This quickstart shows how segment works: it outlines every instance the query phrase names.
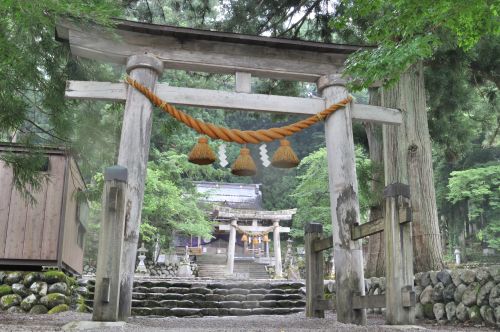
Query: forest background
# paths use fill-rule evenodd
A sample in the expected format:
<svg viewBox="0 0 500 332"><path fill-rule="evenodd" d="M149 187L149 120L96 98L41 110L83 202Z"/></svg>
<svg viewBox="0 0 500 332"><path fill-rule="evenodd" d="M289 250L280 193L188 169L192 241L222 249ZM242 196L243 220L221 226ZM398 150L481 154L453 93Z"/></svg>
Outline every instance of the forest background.
<svg viewBox="0 0 500 332"><path fill-rule="evenodd" d="M399 0L387 1L269 0L157 0L87 1L55 0L25 2L8 0L0 2L0 141L14 141L35 146L40 144L64 146L72 150L88 183L85 198L90 201L91 211L86 247L88 259L96 256L103 168L115 164L124 104L89 101L71 101L64 98L65 80L119 81L123 78L124 68L71 56L68 45L56 41L54 29L57 17L67 16L111 26L113 17L152 23L326 42L379 46L373 52L356 54L347 62L347 73L358 79L350 84L357 103L369 103L368 85L377 80L390 85L413 63L423 63L424 69L429 133L431 138L435 188L443 252L449 260L456 245L467 249L471 260L486 246L500 251L500 156L499 63L500 45L498 11L500 7L498 1L423 1ZM198 166L188 163L186 155L196 141L197 135L167 115L155 111L141 229L142 240L151 246L157 235L163 247L168 248L175 232L207 237L211 230L211 223L197 206L193 180L261 183L265 209L299 208L293 222L291 234L300 244L304 222L320 220L331 233L327 168L323 125L319 125L291 137L292 146L302 161L298 169L286 170L262 167L259 162L257 175L250 178L233 177L227 168ZM354 127L361 213L364 222L371 207L380 200L379 186L373 185L373 181L384 182L380 177L381 164L370 159L366 124L356 123ZM185 107L191 115L216 124L243 129L257 129L283 125L301 119L296 116L283 116ZM159 80L174 86L234 90L234 76L167 70ZM315 85L294 82L252 78L252 92L306 97L316 95ZM40 180L36 172L40 158L34 153L30 158L5 155L1 157L15 167L19 187L36 187ZM235 160L240 147L231 144L228 148L228 161ZM253 156L258 160L258 147L251 147ZM277 147L276 142L267 146L271 154ZM212 143L215 150L219 143Z"/></svg>

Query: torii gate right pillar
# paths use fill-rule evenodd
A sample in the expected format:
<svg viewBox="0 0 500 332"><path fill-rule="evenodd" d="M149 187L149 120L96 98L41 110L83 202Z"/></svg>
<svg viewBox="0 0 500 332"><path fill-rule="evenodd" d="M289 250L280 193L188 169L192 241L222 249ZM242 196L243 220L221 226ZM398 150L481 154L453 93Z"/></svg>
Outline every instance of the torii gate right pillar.
<svg viewBox="0 0 500 332"><path fill-rule="evenodd" d="M351 241L350 226L354 224L359 224L360 220L358 193L358 188L355 165L355 154L352 129L351 112L351 106L347 106L335 112L325 120L325 131L329 177L330 198L333 232L334 261L336 274L336 286L337 294L336 301L337 321L344 323L351 323L361 325L366 325L366 311L362 309L353 309L352 301L355 294L364 296L364 278L362 249L360 240ZM326 107L347 97L348 93L345 87L345 80L338 75L322 76L317 83L318 89L326 101Z"/></svg>
<svg viewBox="0 0 500 332"><path fill-rule="evenodd" d="M281 254L280 235L280 229L279 220L275 220L273 223L274 230L273 233L274 246L275 266L275 277L277 278L281 278L283 277L282 266Z"/></svg>

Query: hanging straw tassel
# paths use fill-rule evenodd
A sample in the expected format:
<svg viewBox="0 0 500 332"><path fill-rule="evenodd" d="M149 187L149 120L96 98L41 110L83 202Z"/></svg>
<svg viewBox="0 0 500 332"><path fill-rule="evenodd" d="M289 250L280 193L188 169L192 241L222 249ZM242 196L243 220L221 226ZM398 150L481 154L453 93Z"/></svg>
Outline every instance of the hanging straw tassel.
<svg viewBox="0 0 500 332"><path fill-rule="evenodd" d="M212 163L216 160L216 156L208 144L208 140L207 137L200 137L197 144L193 148L189 154L188 157L189 162L200 165L207 165Z"/></svg>
<svg viewBox="0 0 500 332"><path fill-rule="evenodd" d="M269 239L268 234L265 234L263 238L263 242L269 242Z"/></svg>
<svg viewBox="0 0 500 332"><path fill-rule="evenodd" d="M256 166L250 154L250 150L245 147L241 147L240 154L232 166L231 173L238 176L252 176L256 174Z"/></svg>
<svg viewBox="0 0 500 332"><path fill-rule="evenodd" d="M280 142L280 146L273 156L271 164L275 167L282 168L291 168L295 167L299 164L299 160L297 156L291 147L289 141L283 138Z"/></svg>
<svg viewBox="0 0 500 332"><path fill-rule="evenodd" d="M241 238L242 243L243 242L247 242L248 240L248 238L246 234L244 233Z"/></svg>
<svg viewBox="0 0 500 332"><path fill-rule="evenodd" d="M259 244L259 240L257 236L253 237L252 243L255 245L258 245Z"/></svg>

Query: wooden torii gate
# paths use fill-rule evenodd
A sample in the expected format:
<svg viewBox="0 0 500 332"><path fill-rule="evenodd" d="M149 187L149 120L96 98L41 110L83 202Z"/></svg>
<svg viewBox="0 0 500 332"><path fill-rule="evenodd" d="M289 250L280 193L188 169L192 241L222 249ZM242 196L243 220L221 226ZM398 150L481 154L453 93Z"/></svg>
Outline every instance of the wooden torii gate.
<svg viewBox="0 0 500 332"><path fill-rule="evenodd" d="M263 233L273 232L274 253L275 263L275 276L282 279L282 265L281 254L280 233L289 233L291 228L280 226L280 221L285 221L292 220L293 215L296 213L296 209L269 211L256 210L238 209L220 206L215 208L214 213L214 218L224 218L232 220L229 225L219 225L217 229L229 231L227 267L227 271L229 275L233 275L235 253L236 237L236 228L239 227L242 231L251 232L259 232ZM252 220L252 226L238 226L237 224L239 219ZM273 226L258 226L257 223L260 220L268 220L273 222ZM269 250L268 244L266 242L266 249Z"/></svg>
<svg viewBox="0 0 500 332"><path fill-rule="evenodd" d="M161 98L173 104L214 108L312 115L347 97L346 81L341 77L343 64L348 55L363 48L358 46L318 43L163 26L118 20L114 29L78 24L68 21L59 21L56 31L58 40L69 42L73 55L108 62L126 65L126 71L134 79L155 92ZM128 170L128 182L124 190L125 220L123 247L120 268L104 278L96 280L96 296L103 296L94 302L94 311L107 307L110 311L105 315L94 315L95 320L125 320L130 314L133 278L150 140L152 117L152 105L141 93L123 83L68 81L66 98L125 101L125 108L117 163ZM354 294L364 295L363 259L360 240L351 240L349 226L360 221L352 125L351 120L372 121L387 124L401 124L403 115L398 110L358 104L351 104L325 118L325 131L328 160L331 211L334 233L333 238L334 256L337 281L337 320L344 323L366 324L366 313L364 309L354 309L351 305ZM236 78L236 92L230 92L174 87L156 83L164 68L215 73L234 74ZM304 98L251 94L251 75L258 77L312 82L316 83L322 98ZM124 176L109 172L110 187L114 184L120 187ZM119 308L116 300L108 295L119 293ZM113 290L116 285L121 285L118 291ZM115 206L111 210L122 211Z"/></svg>

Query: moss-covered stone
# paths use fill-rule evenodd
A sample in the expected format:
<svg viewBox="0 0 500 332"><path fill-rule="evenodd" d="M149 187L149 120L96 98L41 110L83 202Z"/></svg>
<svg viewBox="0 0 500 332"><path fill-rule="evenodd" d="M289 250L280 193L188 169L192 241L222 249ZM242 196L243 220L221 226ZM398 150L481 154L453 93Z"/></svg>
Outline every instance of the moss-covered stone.
<svg viewBox="0 0 500 332"><path fill-rule="evenodd" d="M424 318L423 309L423 305L421 303L417 302L415 306L415 318L419 319L423 319Z"/></svg>
<svg viewBox="0 0 500 332"><path fill-rule="evenodd" d="M31 285L30 290L33 293L39 296L43 296L47 295L48 287L47 283L42 281L36 281Z"/></svg>
<svg viewBox="0 0 500 332"><path fill-rule="evenodd" d="M46 314L48 311L47 307L43 306L45 305L37 304L39 305L34 305L29 312L31 314Z"/></svg>
<svg viewBox="0 0 500 332"><path fill-rule="evenodd" d="M9 295L5 295L0 298L0 307L2 310L6 310L11 307L19 305L21 303L22 299L19 295L15 294L7 294Z"/></svg>
<svg viewBox="0 0 500 332"><path fill-rule="evenodd" d="M24 286L28 288L35 282L40 280L40 273L36 272L29 272L24 276L23 281Z"/></svg>
<svg viewBox="0 0 500 332"><path fill-rule="evenodd" d="M67 277L65 273L60 271L48 271L43 273L42 278L44 281L50 284L60 282L67 282Z"/></svg>
<svg viewBox="0 0 500 332"><path fill-rule="evenodd" d="M18 306L11 306L11 307L7 309L7 312L11 313L22 314L25 312Z"/></svg>
<svg viewBox="0 0 500 332"><path fill-rule="evenodd" d="M467 320L469 315L468 308L461 302L457 305L456 310L456 316L459 321L463 322Z"/></svg>
<svg viewBox="0 0 500 332"><path fill-rule="evenodd" d="M69 288L76 286L77 284L76 278L72 276L67 276L66 281L67 284Z"/></svg>
<svg viewBox="0 0 500 332"><path fill-rule="evenodd" d="M468 309L468 313L470 321L474 323L480 323L482 322L482 318L480 313L480 309L479 306L475 305Z"/></svg>
<svg viewBox="0 0 500 332"><path fill-rule="evenodd" d="M4 283L4 279L6 276L7 275L6 272L2 271L0 271L0 285Z"/></svg>
<svg viewBox="0 0 500 332"><path fill-rule="evenodd" d="M22 280L23 276L21 272L9 272L5 278L4 279L4 283L10 285L15 284L13 283L18 283Z"/></svg>
<svg viewBox="0 0 500 332"><path fill-rule="evenodd" d="M4 296L5 295L10 294L12 293L12 289L11 286L7 285L0 285L0 297Z"/></svg>
<svg viewBox="0 0 500 332"><path fill-rule="evenodd" d="M62 312L67 311L69 310L69 306L66 304L59 304L48 311L48 314L54 314Z"/></svg>
<svg viewBox="0 0 500 332"><path fill-rule="evenodd" d="M20 305L23 310L25 311L29 311L37 302L37 297L33 294L30 295L23 299Z"/></svg>
<svg viewBox="0 0 500 332"><path fill-rule="evenodd" d="M496 324L495 320L494 311L490 306L486 305L482 306L481 305L480 310L481 316L485 323L489 326L495 326Z"/></svg>
<svg viewBox="0 0 500 332"><path fill-rule="evenodd" d="M48 291L49 295L51 293L59 293L67 295L69 295L70 291L68 285L64 282L57 282L49 286Z"/></svg>
<svg viewBox="0 0 500 332"><path fill-rule="evenodd" d="M63 304L67 304L68 301L66 296L63 294L57 293L53 293L42 297L39 302L44 305L48 308L51 309L58 305Z"/></svg>
<svg viewBox="0 0 500 332"><path fill-rule="evenodd" d="M26 297L32 293L29 289L24 286L24 284L20 283L16 283L12 285L12 293L17 294L23 298Z"/></svg>
<svg viewBox="0 0 500 332"><path fill-rule="evenodd" d="M431 319L435 319L434 313L433 308L434 310L434 306L433 303L425 303L427 304L423 304L423 312L425 317Z"/></svg>
<svg viewBox="0 0 500 332"><path fill-rule="evenodd" d="M467 287L463 294L462 298L462 302L467 306L475 305L477 302L477 296L479 292L480 288L480 284L476 282L472 282Z"/></svg>
<svg viewBox="0 0 500 332"><path fill-rule="evenodd" d="M76 309L77 312L86 313L90 312L89 308L84 304L77 304Z"/></svg>

